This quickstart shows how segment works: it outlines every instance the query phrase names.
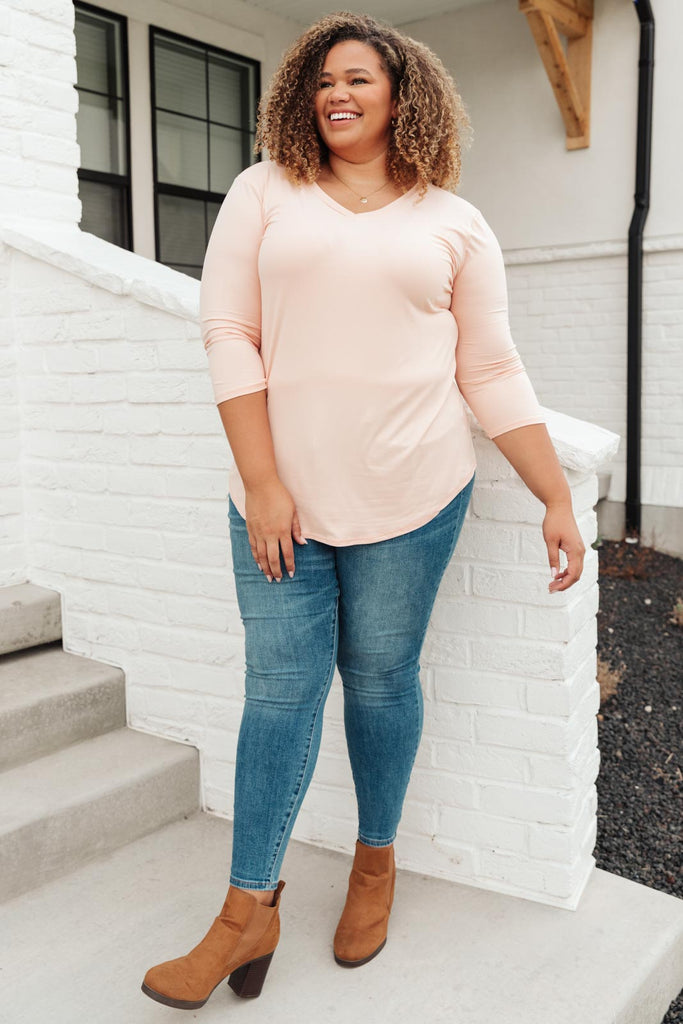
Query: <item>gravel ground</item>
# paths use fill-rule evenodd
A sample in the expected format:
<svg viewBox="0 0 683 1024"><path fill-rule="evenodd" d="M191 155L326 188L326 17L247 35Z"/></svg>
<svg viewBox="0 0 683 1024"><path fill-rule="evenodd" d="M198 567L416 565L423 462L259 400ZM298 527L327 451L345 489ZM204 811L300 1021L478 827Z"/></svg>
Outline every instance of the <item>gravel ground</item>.
<svg viewBox="0 0 683 1024"><path fill-rule="evenodd" d="M619 542L602 541L598 548L600 568L600 610L598 614L598 675L601 687L601 706L598 719L601 762L598 780L598 828L595 855L598 867L676 896L683 897L683 838L681 824L683 777L681 763L683 708L683 561L648 548ZM683 991L671 1005L662 1024L683 1024Z"/></svg>

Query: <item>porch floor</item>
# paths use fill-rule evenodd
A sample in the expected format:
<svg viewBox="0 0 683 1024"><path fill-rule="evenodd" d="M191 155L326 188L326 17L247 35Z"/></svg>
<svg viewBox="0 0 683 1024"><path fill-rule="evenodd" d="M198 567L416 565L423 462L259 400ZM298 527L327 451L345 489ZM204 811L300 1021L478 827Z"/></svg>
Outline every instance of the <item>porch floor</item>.
<svg viewBox="0 0 683 1024"><path fill-rule="evenodd" d="M85 865L73 873L0 905L0 933L6 937L0 981L2 1019L8 1024L75 1024L151 1024L193 1018L209 1024L240 1020L274 1024L366 1021L372 1024L425 1021L464 1024L659 1024L683 980L683 901L600 870L595 870L574 912L403 871L399 872L387 946L374 961L355 970L339 968L332 959L331 940L345 895L351 858L292 840L283 866L282 935L260 998L240 1001L223 983L201 1010L182 1013L155 1003L139 991L147 967L188 951L204 934L222 904L226 889L231 823L199 812Z"/></svg>

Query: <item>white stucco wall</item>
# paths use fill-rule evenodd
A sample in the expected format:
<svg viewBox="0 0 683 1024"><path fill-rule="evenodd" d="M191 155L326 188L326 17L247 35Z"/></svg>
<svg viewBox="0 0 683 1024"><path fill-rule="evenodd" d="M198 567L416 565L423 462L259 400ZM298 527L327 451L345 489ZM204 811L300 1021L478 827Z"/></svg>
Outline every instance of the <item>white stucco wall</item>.
<svg viewBox="0 0 683 1024"><path fill-rule="evenodd" d="M474 143L465 156L461 194L485 211L505 249L615 241L626 238L633 207L638 83L639 23L633 4L624 0L595 0L592 71L591 140L589 148L567 152L561 115L526 20L511 0L496 0L435 18L406 24L401 29L432 46L453 73L474 125ZM680 198L680 168L683 163L683 134L680 130L680 97L683 84L679 48L683 32L683 5L677 0L657 0L655 8L656 36L651 207L645 236L683 235L683 204Z"/></svg>

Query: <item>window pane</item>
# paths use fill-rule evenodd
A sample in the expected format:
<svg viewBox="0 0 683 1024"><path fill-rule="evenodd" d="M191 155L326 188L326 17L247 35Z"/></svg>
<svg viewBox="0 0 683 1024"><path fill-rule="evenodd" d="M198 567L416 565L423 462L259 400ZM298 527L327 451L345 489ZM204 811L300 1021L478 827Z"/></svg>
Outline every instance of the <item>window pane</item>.
<svg viewBox="0 0 683 1024"><path fill-rule="evenodd" d="M126 136L123 101L101 96L86 92L80 92L77 119L77 135L81 150L81 166L88 169L124 175L127 173L126 149Z"/></svg>
<svg viewBox="0 0 683 1024"><path fill-rule="evenodd" d="M155 36L155 53L154 57L156 94L156 106L162 108L203 118L207 117L205 50Z"/></svg>
<svg viewBox="0 0 683 1024"><path fill-rule="evenodd" d="M77 83L80 88L122 96L122 55L121 26L119 22L76 9L75 30L77 57Z"/></svg>
<svg viewBox="0 0 683 1024"><path fill-rule="evenodd" d="M237 175L257 159L253 154L258 66L246 58L237 57L211 46L167 36L159 30L153 29L156 178L158 253L161 262L196 277L200 276L208 238L221 205L215 197L226 193Z"/></svg>
<svg viewBox="0 0 683 1024"><path fill-rule="evenodd" d="M220 127L212 124L210 128L210 191L226 193L230 187L234 179L252 160L249 150L252 144L252 136L245 133Z"/></svg>
<svg viewBox="0 0 683 1024"><path fill-rule="evenodd" d="M126 216L127 206L126 190L119 186L79 180L79 194L82 204L81 229L122 247L129 247L129 242Z"/></svg>
<svg viewBox="0 0 683 1024"><path fill-rule="evenodd" d="M257 75L255 67L250 66L245 77L244 88L245 88L244 97L247 113L245 120L245 126L251 131L255 133L256 125L258 101L257 88Z"/></svg>
<svg viewBox="0 0 683 1024"><path fill-rule="evenodd" d="M210 120L238 128L250 128L248 107L249 103L249 75L246 67L212 54L209 59L209 98Z"/></svg>
<svg viewBox="0 0 683 1024"><path fill-rule="evenodd" d="M207 242L205 220L205 201L172 196L159 195L160 262L176 265L192 265L200 267L203 262Z"/></svg>
<svg viewBox="0 0 683 1024"><path fill-rule="evenodd" d="M157 115L157 144L158 178L160 182L181 185L189 188L208 189L207 130L207 123L159 111Z"/></svg>

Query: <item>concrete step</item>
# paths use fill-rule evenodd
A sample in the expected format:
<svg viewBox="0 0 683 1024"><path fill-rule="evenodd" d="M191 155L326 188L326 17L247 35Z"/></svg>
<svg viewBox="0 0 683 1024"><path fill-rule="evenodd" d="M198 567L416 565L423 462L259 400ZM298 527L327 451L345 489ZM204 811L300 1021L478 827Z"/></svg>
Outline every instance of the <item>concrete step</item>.
<svg viewBox="0 0 683 1024"><path fill-rule="evenodd" d="M199 804L199 778L198 751L192 747L124 728L84 741L0 774L0 901L8 899L70 871L91 858L129 842L197 809Z"/></svg>
<svg viewBox="0 0 683 1024"><path fill-rule="evenodd" d="M196 1016L204 1024L221 1024L240 1018L289 1024L323 1021L333 1024L415 1024L424 1020L434 1024L659 1024L683 982L683 901L601 870L594 870L575 912L400 870L401 832L395 844L399 869L387 944L378 957L357 971L340 968L332 958L332 939L346 893L351 857L292 840L283 863L282 935L260 998L241 1001L222 983ZM232 825L204 813L164 828L0 907L0 934L12 936L3 953L0 989L3 1024L73 1024L77 1022L156 1024L181 1016L147 998L139 989L147 968L165 959L183 955L202 938L222 904L228 884Z"/></svg>
<svg viewBox="0 0 683 1024"><path fill-rule="evenodd" d="M6 653L52 642L61 638L61 601L58 593L30 583L24 583L0 588L0 654Z"/></svg>
<svg viewBox="0 0 683 1024"><path fill-rule="evenodd" d="M53 644L7 654L0 661L0 771L50 753L68 745L126 725L125 674L118 668L65 652L60 645Z"/></svg>

